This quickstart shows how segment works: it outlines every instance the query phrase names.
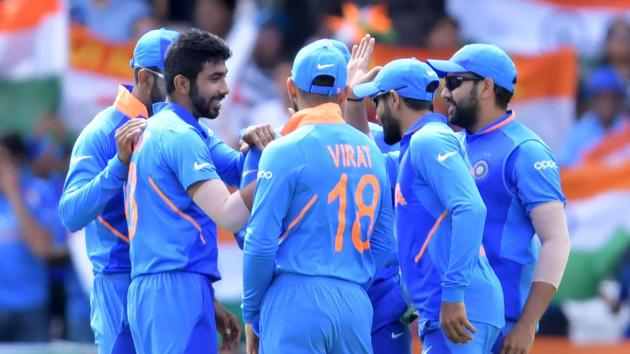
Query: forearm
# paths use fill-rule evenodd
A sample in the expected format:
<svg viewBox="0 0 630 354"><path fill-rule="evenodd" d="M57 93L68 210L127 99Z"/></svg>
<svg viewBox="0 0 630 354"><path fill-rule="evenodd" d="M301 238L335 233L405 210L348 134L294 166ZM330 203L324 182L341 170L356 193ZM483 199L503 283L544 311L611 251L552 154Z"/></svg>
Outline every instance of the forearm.
<svg viewBox="0 0 630 354"><path fill-rule="evenodd" d="M483 205L471 204L467 205L462 205L457 208L450 211L452 214L452 236L448 264L447 268L442 280L442 301L457 302L463 301L465 287L469 286L469 278L476 261L478 259L483 236L483 227L486 213Z"/></svg>
<svg viewBox="0 0 630 354"><path fill-rule="evenodd" d="M556 292L556 288L551 284L545 282L535 281L533 283L524 308L520 318L519 318L518 323L529 328L534 329L542 317L552 300Z"/></svg>
<svg viewBox="0 0 630 354"><path fill-rule="evenodd" d="M27 208L20 195L16 193L11 193L8 198L11 205L12 209L16 216L21 233L25 241L32 252L41 258L46 259L49 257L52 249L52 238L50 233L40 225Z"/></svg>
<svg viewBox="0 0 630 354"><path fill-rule="evenodd" d="M568 259L570 251L570 243L567 222L563 204L559 201L555 201L539 205L532 210L530 217L535 230L542 244L535 270L534 277L534 281L546 282L552 285L556 289L559 287Z"/></svg>
<svg viewBox="0 0 630 354"><path fill-rule="evenodd" d="M230 194L224 184L217 179L205 181L199 186L195 190L193 194L193 200L216 224L230 232L236 232L246 223L250 215L249 211L244 202L239 191Z"/></svg>
<svg viewBox="0 0 630 354"><path fill-rule="evenodd" d="M61 198L59 205L59 210L62 222L68 230L74 232L84 227L98 216L99 213L114 196L121 191L127 178L128 166L124 165L116 155L110 160L105 168L99 173L93 176L83 176L75 182L71 180L68 184Z"/></svg>
<svg viewBox="0 0 630 354"><path fill-rule="evenodd" d="M250 252L249 248L246 241L244 250L243 271L243 283L244 287L243 296L243 319L245 323L253 323L254 319L259 315L261 303L273 278L275 260L275 256L270 254L259 254Z"/></svg>
<svg viewBox="0 0 630 354"><path fill-rule="evenodd" d="M366 105L361 101L357 101L347 100L345 104L344 113L343 117L346 122L355 128L369 136L371 135L368 123L367 110Z"/></svg>

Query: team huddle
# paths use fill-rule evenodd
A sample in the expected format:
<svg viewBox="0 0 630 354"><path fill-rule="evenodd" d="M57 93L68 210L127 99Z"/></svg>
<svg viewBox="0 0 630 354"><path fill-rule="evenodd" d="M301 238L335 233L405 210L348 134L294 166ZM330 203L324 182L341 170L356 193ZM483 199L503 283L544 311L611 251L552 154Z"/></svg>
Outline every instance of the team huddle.
<svg viewBox="0 0 630 354"><path fill-rule="evenodd" d="M198 120L218 117L223 99L229 94L226 63L232 52L220 37L195 29L182 33L161 29L148 32L138 40L131 62L135 86L120 86L115 103L94 117L76 140L59 208L62 221L71 232L85 228L86 245L95 276L91 297L91 323L99 353L217 353L219 332L223 348L233 348L242 336L239 320L214 299L213 282L222 279L218 269L217 226L233 233L243 252L243 290L242 309L247 353L340 353L411 354L409 323L417 320L424 353L529 353L541 318L561 281L570 247L558 168L549 147L506 108L515 90L517 71L510 57L495 45L469 44L447 60L396 59L382 67L368 69L375 40L368 35L350 49L337 40L323 39L306 45L296 55L287 85L291 116L283 127L257 126L244 129L241 139L247 146L239 152L226 145ZM438 92L449 106L447 116L433 112L433 99ZM372 99L381 126L368 122L366 99Z"/></svg>

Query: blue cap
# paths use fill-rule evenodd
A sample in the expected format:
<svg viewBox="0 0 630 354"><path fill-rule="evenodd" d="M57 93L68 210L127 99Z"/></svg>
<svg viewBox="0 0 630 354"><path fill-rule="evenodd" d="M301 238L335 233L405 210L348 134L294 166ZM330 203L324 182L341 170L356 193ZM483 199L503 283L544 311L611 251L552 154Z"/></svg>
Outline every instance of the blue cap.
<svg viewBox="0 0 630 354"><path fill-rule="evenodd" d="M412 99L428 101L433 101L435 90L439 84L439 79L437 75L431 67L415 58L408 58L394 60L385 65L379 72L373 81L358 85L353 88L354 95L360 98L369 97L373 97L379 94L394 90L401 96ZM430 93L427 90L431 83L435 83Z"/></svg>
<svg viewBox="0 0 630 354"><path fill-rule="evenodd" d="M499 86L513 93L516 80L516 68L510 57L501 49L495 45L483 44L470 44L463 47L454 54L448 61L431 59L427 60L428 64L442 77L449 73L471 72L485 78L490 78Z"/></svg>
<svg viewBox="0 0 630 354"><path fill-rule="evenodd" d="M298 88L306 92L319 95L334 96L339 94L345 90L347 77L347 63L343 54L335 43L331 40L319 40L302 48L297 54L293 63L292 74L292 78ZM332 87L318 86L312 84L313 80L319 76L331 76L335 79Z"/></svg>
<svg viewBox="0 0 630 354"><path fill-rule="evenodd" d="M146 68L151 67L156 67L163 71L164 67L164 61L169 45L176 40L179 35L178 32L161 28L162 29L152 30L140 37L134 49L133 57L130 61L130 67L135 68L142 67Z"/></svg>
<svg viewBox="0 0 630 354"><path fill-rule="evenodd" d="M622 96L625 94L625 89L624 84L619 74L611 67L601 67L596 69L592 72L588 82L588 91L589 95L593 96L606 91L616 93Z"/></svg>
<svg viewBox="0 0 630 354"><path fill-rule="evenodd" d="M351 54L346 44L341 41L333 39L320 39L313 42L311 44L320 45L330 44L334 47L340 51L343 56L345 60L347 65L351 58Z"/></svg>

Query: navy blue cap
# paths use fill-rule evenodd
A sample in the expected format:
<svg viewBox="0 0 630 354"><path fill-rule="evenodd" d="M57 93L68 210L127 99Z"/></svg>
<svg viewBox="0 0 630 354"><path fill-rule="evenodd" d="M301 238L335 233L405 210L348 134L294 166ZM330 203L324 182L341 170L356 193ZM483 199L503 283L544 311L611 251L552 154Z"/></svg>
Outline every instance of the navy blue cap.
<svg viewBox="0 0 630 354"><path fill-rule="evenodd" d="M333 40L329 40L325 39L316 41L302 48L295 57L292 70L292 78L298 88L306 92L314 94L332 96L338 95L345 90L347 77L347 61L343 54ZM334 78L334 82L332 87L312 85L312 81L319 76L330 76Z"/></svg>
<svg viewBox="0 0 630 354"><path fill-rule="evenodd" d="M373 97L379 94L394 90L401 96L408 98L427 101L433 101L435 91L428 92L427 89L434 81L434 90L439 82L439 78L433 69L428 65L415 58L407 58L394 60L385 65L379 72L373 81L358 85L353 88L354 95L360 98L369 97Z"/></svg>
<svg viewBox="0 0 630 354"><path fill-rule="evenodd" d="M470 44L463 47L459 50L448 60L440 60L430 59L426 61L437 73L441 77L451 73L471 72L485 78L490 78L499 86L513 93L516 80L516 68L510 57L501 49L495 45L485 44Z"/></svg>
<svg viewBox="0 0 630 354"><path fill-rule="evenodd" d="M161 28L162 29L152 30L140 37L134 49L133 57L130 61L130 66L133 68L144 67L142 68L156 67L163 71L164 67L164 61L168 47L178 38L179 34L178 32Z"/></svg>

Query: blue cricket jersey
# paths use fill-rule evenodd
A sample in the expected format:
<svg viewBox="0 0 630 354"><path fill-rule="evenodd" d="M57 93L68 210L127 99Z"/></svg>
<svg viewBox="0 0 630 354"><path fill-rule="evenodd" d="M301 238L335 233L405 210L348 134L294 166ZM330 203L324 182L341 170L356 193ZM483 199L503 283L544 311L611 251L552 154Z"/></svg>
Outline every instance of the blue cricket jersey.
<svg viewBox="0 0 630 354"><path fill-rule="evenodd" d="M244 276L243 315L246 323L251 323L259 312L262 300L275 275L287 273L309 276L322 276L338 278L363 285L368 283L386 260L393 246L392 225L392 202L382 154L369 138L344 122L338 105L330 103L299 111L291 120L300 122L297 130L272 142L264 151L260 162L253 210L247 231L244 248Z"/></svg>
<svg viewBox="0 0 630 354"><path fill-rule="evenodd" d="M100 112L83 130L74 145L68 173L59 206L59 213L66 228L73 232L85 227L86 248L95 273L107 273L130 272L131 268L129 257L129 239L124 206L124 185L127 179L128 167L118 159L114 132L130 119L149 116L145 106L131 94L131 87L120 85L116 100L113 105ZM234 150L215 137L211 130L207 129L207 145L220 177L229 185L238 186L240 181L244 155Z"/></svg>
<svg viewBox="0 0 630 354"><path fill-rule="evenodd" d="M208 133L188 111L174 103L158 103L153 106L155 114L149 121L132 157L129 169L129 179L126 191L126 206L131 243L130 254L132 266L132 279L140 275L172 271L186 271L204 274L214 281L220 279L217 263L216 225L209 218L193 201L187 191L189 187L198 182L219 178L207 145Z"/></svg>
<svg viewBox="0 0 630 354"><path fill-rule="evenodd" d="M418 309L421 320L438 321L441 302L465 302L468 320L489 324L501 328L504 324L503 299L499 282L483 253L482 240L486 209L472 178L466 154L461 142L446 123L446 117L440 114L428 113L420 118L403 137L401 144L401 157L395 194L396 212L396 233L398 241L399 259L403 277L410 297Z"/></svg>
<svg viewBox="0 0 630 354"><path fill-rule="evenodd" d="M535 232L529 216L532 209L540 204L556 200L565 203L566 199L562 192L557 163L548 146L533 132L515 119L515 114L510 111L507 114L475 134L466 134L467 150L472 165L475 181L488 210L483 237L483 243L489 260L502 285L505 301L505 311L506 319L512 321L518 320L530 290L539 250L539 240L534 237Z"/></svg>
<svg viewBox="0 0 630 354"><path fill-rule="evenodd" d="M123 188L129 168L118 159L114 132L131 118L148 118L146 107L132 95L129 87L120 86L115 103L95 116L83 130L74 145L63 193L59 205L59 213L66 228L73 232L85 227L86 247L89 258L93 266L94 273L106 273L129 272L131 268L129 260L129 241L123 204L124 204Z"/></svg>

